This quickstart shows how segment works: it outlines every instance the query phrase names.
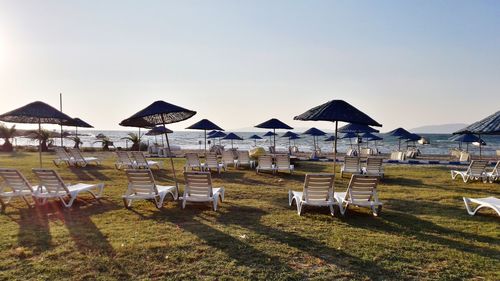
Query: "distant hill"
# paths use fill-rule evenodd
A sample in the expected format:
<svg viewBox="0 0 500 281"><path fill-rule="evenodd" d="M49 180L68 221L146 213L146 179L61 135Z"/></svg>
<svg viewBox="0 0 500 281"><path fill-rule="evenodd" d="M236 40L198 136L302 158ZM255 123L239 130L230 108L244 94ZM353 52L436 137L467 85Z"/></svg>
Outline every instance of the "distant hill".
<svg viewBox="0 0 500 281"><path fill-rule="evenodd" d="M460 123L452 123L454 124L449 124L433 125L423 126L412 129L409 131L416 133L423 133L450 134L467 126L468 126L468 124Z"/></svg>
<svg viewBox="0 0 500 281"><path fill-rule="evenodd" d="M266 129L262 129L253 127L243 127L245 128L229 129L225 131L234 132L260 132L265 133L266 131ZM292 130L289 131L291 131L299 133L303 132L315 126L310 126L312 127L296 127ZM327 133L332 133L335 131L330 129L329 129L317 128ZM284 132L288 130L280 130L282 129L276 131L280 132ZM267 129L267 131L272 131L272 129Z"/></svg>

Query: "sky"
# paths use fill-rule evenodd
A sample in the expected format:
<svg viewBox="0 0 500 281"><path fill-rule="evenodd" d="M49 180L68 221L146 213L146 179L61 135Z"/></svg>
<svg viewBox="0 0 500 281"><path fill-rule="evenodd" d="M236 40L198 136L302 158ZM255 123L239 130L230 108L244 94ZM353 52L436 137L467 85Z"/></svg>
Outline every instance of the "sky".
<svg viewBox="0 0 500 281"><path fill-rule="evenodd" d="M191 119L167 126L174 130L181 130L203 118L207 118L227 130L251 127L274 116L293 127L333 128L332 123L295 121L293 117L330 100L342 98L383 124L382 132L398 127L412 128L425 125L453 123L472 123L500 109L500 1L403 1L286 1L190 0L174 1L58 1L0 0L0 114L37 100L43 101L55 107L59 107L59 93L63 93L63 111L73 117L79 117L100 129L125 129L117 123L157 100L162 100L199 112Z"/></svg>

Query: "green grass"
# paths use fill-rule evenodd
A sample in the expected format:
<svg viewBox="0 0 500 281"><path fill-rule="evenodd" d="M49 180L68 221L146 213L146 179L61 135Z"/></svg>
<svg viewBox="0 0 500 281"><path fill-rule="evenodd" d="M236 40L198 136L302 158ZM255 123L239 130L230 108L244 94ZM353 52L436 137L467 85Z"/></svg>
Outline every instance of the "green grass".
<svg viewBox="0 0 500 281"><path fill-rule="evenodd" d="M105 182L105 198L99 203L94 203L86 195L68 211L58 202L30 209L20 200L8 207L5 214L0 214L0 280L56 280L60 279L85 280L161 279L244 280L298 279L325 280L339 279L442 280L473 279L500 280L500 238L499 219L492 211L484 211L472 218L464 210L462 197L500 196L499 184L467 183L450 180L449 169L444 167L386 166L387 176L379 187L379 195L385 205L381 217L373 217L367 209L351 208L345 217L331 217L327 208L307 208L303 216L298 216L295 207L288 207L287 192L289 188L301 190L305 172L331 172L332 163L299 162L295 175L282 174L274 176L268 174L258 175L253 171L232 169L220 176L213 175L215 185L226 187L226 201L222 203L218 212L213 212L208 204L190 205L183 211L179 203L169 200L162 210L157 210L151 202L136 202L131 210L125 209L120 198L127 186L124 173L113 168L114 157L110 154L102 154L105 160L102 166L79 169L63 167L56 169L67 182ZM25 153L21 154L0 154L0 167L19 168L32 182L37 183L30 170L38 164L37 154ZM154 172L159 183L170 184L171 172L163 170ZM336 189L344 191L349 180L337 178ZM44 167L54 167L50 162L52 155L45 155ZM182 169L183 160L179 159L175 161L179 175Z"/></svg>

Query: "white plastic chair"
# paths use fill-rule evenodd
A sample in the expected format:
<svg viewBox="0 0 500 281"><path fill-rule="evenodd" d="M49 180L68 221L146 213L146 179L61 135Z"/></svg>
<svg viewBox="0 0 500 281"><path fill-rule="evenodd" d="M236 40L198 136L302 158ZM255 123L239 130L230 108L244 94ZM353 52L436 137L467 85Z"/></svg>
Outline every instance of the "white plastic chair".
<svg viewBox="0 0 500 281"><path fill-rule="evenodd" d="M205 162L203 166L204 170L207 171L216 171L220 174L222 170L225 170L225 168L224 164L219 162L216 154L208 153L210 154L206 154L205 158Z"/></svg>
<svg viewBox="0 0 500 281"><path fill-rule="evenodd" d="M454 179L458 176L460 175L465 183L466 183L471 180L481 180L486 181L487 177L485 169L488 163L487 161L479 160L473 160L466 171L451 170L451 175L452 179Z"/></svg>
<svg viewBox="0 0 500 281"><path fill-rule="evenodd" d="M187 202L209 202L213 204L213 210L217 211L219 198L222 203L225 195L223 187L215 188L212 187L211 174L208 172L199 172L194 171L190 172L184 172L185 183L185 187L182 199L182 208L184 209Z"/></svg>
<svg viewBox="0 0 500 281"><path fill-rule="evenodd" d="M130 208L134 200L154 200L155 206L160 209L163 206L166 195L170 194L175 201L178 197L176 186L167 186L157 185L150 169L126 169L125 171L128 181L128 187L126 193L122 197L125 207Z"/></svg>
<svg viewBox="0 0 500 281"><path fill-rule="evenodd" d="M100 161L98 158L94 157L84 157L81 152L78 148L68 148L70 156L75 160L73 160L75 165L77 166L84 167L91 163L93 163L97 165L100 165Z"/></svg>
<svg viewBox="0 0 500 281"><path fill-rule="evenodd" d="M231 150L227 150L222 152L222 162L224 166L225 170L229 168L229 165L233 165L233 167L236 167L236 162L233 151Z"/></svg>
<svg viewBox="0 0 500 281"><path fill-rule="evenodd" d="M384 176L383 159L381 158L369 157L368 159L367 157L366 167L363 167L362 170L363 174L367 175L376 176L383 178Z"/></svg>
<svg viewBox="0 0 500 281"><path fill-rule="evenodd" d="M493 183L495 181L500 179L499 167L500 165L500 159L496 164L492 171L490 172L486 172L486 175L489 180L489 182Z"/></svg>
<svg viewBox="0 0 500 281"><path fill-rule="evenodd" d="M290 159L289 155L283 154L277 154L275 157L275 171L289 171L291 175L292 174L294 170L294 165L291 165L290 163Z"/></svg>
<svg viewBox="0 0 500 281"><path fill-rule="evenodd" d="M34 190L32 186L22 174L16 169L0 168L0 176L3 180L3 184L0 187L0 202L2 213L6 208L10 201L14 198L22 198L27 205L30 207L33 205L28 201L28 198L31 198Z"/></svg>
<svg viewBox="0 0 500 281"><path fill-rule="evenodd" d="M251 160L248 151L238 151L238 158L236 163L237 167L239 167L243 165L247 165L251 168L253 168L255 164L255 161Z"/></svg>
<svg viewBox="0 0 500 281"><path fill-rule="evenodd" d="M69 166L74 164L74 160L66 151L63 147L54 147L54 152L55 150L57 159L53 159L53 162L58 168L60 164L63 163L67 164Z"/></svg>
<svg viewBox="0 0 500 281"><path fill-rule="evenodd" d="M162 167L162 162L153 161L151 160L147 160L144 155L141 151L132 151L131 153L133 158L135 162L136 168L140 168L151 169L152 167L156 167L159 169L163 168Z"/></svg>
<svg viewBox="0 0 500 281"><path fill-rule="evenodd" d="M104 185L103 183L93 184L78 183L73 185L69 184L65 184L61 177L57 173L56 171L48 169L33 169L34 173L40 181L38 188L33 193L34 198L38 199L42 204L46 203L48 199L58 198L66 208L71 207L78 195L82 192L89 192L94 199L98 200L102 195ZM68 202L66 202L65 198L69 198Z"/></svg>
<svg viewBox="0 0 500 281"><path fill-rule="evenodd" d="M297 207L297 212L300 217L302 213L304 205L317 206L325 206L330 208L331 215L334 216L334 205L340 206L334 197L334 174L306 174L302 193L301 192L289 190L289 206L292 206L294 200Z"/></svg>
<svg viewBox="0 0 500 281"><path fill-rule="evenodd" d="M469 198L463 197L466 209L469 215L474 216L480 209L485 208L489 208L493 209L500 217L500 199L496 198L497 197L476 198ZM474 209L472 209L472 203L477 204L479 205Z"/></svg>
<svg viewBox="0 0 500 281"><path fill-rule="evenodd" d="M348 156L344 157L344 162L342 166L340 171L341 175L341 179L342 178L344 173L357 174L361 174L360 161L358 157L353 157Z"/></svg>
<svg viewBox="0 0 500 281"><path fill-rule="evenodd" d="M376 188L379 180L379 178L374 176L352 175L346 192L336 192L335 197L339 204L340 210L342 215L344 215L350 205L354 205L360 207L366 207L371 209L374 216L378 216L381 212L383 203L379 201L377 192Z"/></svg>
<svg viewBox="0 0 500 281"><path fill-rule="evenodd" d="M130 157L127 151L116 151L117 159L116 163L115 164L116 169L129 168L135 168L135 163Z"/></svg>
<svg viewBox="0 0 500 281"><path fill-rule="evenodd" d="M203 169L203 168L198 155L197 153L187 153L185 154L186 162L184 169L185 171L198 169L200 171L204 170Z"/></svg>
<svg viewBox="0 0 500 281"><path fill-rule="evenodd" d="M271 155L262 155L258 157L258 164L256 168L256 172L258 173L261 171L272 171L273 173L275 172L275 168L273 164L273 159Z"/></svg>

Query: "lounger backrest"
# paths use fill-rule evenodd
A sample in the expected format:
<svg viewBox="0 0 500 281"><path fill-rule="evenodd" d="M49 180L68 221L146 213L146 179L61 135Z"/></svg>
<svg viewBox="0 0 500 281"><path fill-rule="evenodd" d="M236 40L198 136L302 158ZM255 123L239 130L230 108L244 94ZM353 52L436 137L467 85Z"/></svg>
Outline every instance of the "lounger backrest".
<svg viewBox="0 0 500 281"><path fill-rule="evenodd" d="M331 200L333 198L334 190L334 174L306 174L304 185L304 200L307 202L318 202Z"/></svg>
<svg viewBox="0 0 500 281"><path fill-rule="evenodd" d="M222 152L222 161L227 164L231 164L234 163L234 155L233 151L229 150Z"/></svg>
<svg viewBox="0 0 500 281"><path fill-rule="evenodd" d="M27 190L33 192L33 190L30 184L22 174L17 170L16 169L0 168L0 175L4 181L6 185L16 192L26 191ZM2 186L0 186L0 191L2 190Z"/></svg>
<svg viewBox="0 0 500 281"><path fill-rule="evenodd" d="M497 162L493 170L492 171L493 174L497 174L497 175L499 174L500 160L498 161Z"/></svg>
<svg viewBox="0 0 500 281"><path fill-rule="evenodd" d="M241 163L249 163L250 161L249 152L247 151L238 151L238 159L240 162Z"/></svg>
<svg viewBox="0 0 500 281"><path fill-rule="evenodd" d="M360 156L367 156L372 155L372 149L370 148L362 148L364 149L360 149Z"/></svg>
<svg viewBox="0 0 500 281"><path fill-rule="evenodd" d="M209 153L208 155L207 153L205 157L206 161L206 166L209 167L218 167L219 163L217 157L217 155Z"/></svg>
<svg viewBox="0 0 500 281"><path fill-rule="evenodd" d="M85 162L85 160L79 149L75 148L70 148L68 149L71 156L72 157L77 161L80 162Z"/></svg>
<svg viewBox="0 0 500 281"><path fill-rule="evenodd" d="M465 152L461 152L460 154L459 161L463 162L467 162L470 161L471 157L469 153Z"/></svg>
<svg viewBox="0 0 500 281"><path fill-rule="evenodd" d="M125 172L128 180L129 186L129 193L143 194L154 195L158 194L158 192L152 172L148 169L126 169Z"/></svg>
<svg viewBox="0 0 500 281"><path fill-rule="evenodd" d="M117 154L118 160L121 164L122 163L128 164L132 162L127 152L125 151L116 151L116 156Z"/></svg>
<svg viewBox="0 0 500 281"><path fill-rule="evenodd" d="M56 171L49 169L42 169L34 168L36 169L32 169L32 170L39 180L40 182L40 186L46 187L45 188L48 193L57 193L64 192L69 193L69 191L66 186L64 182L61 178L57 173Z"/></svg>
<svg viewBox="0 0 500 281"><path fill-rule="evenodd" d="M258 164L260 168L267 169L271 169L273 168L272 164L272 156L270 155L260 155L258 159Z"/></svg>
<svg viewBox="0 0 500 281"><path fill-rule="evenodd" d="M360 162L358 157L354 157L346 156L344 160L344 164L345 170L360 170Z"/></svg>
<svg viewBox="0 0 500 281"><path fill-rule="evenodd" d="M271 154L275 154L276 152L276 150L274 146L269 146L269 151Z"/></svg>
<svg viewBox="0 0 500 281"><path fill-rule="evenodd" d="M197 153L186 153L185 156L187 163L186 161L187 166L192 167L198 167L201 165L199 157Z"/></svg>
<svg viewBox="0 0 500 281"><path fill-rule="evenodd" d="M381 172L382 168L382 164L383 160L382 158L378 158L370 157L371 158L367 158L366 169L367 173L376 173Z"/></svg>
<svg viewBox="0 0 500 281"><path fill-rule="evenodd" d="M132 151L131 153L133 158L139 166L147 166L148 164L146 159L144 155L141 151Z"/></svg>
<svg viewBox="0 0 500 281"><path fill-rule="evenodd" d="M212 189L211 174L208 172L185 172L184 175L186 187L186 191L189 196L192 197L207 198L211 198L213 194Z"/></svg>
<svg viewBox="0 0 500 281"><path fill-rule="evenodd" d="M70 158L70 157L66 151L63 147L54 147L54 149L58 158L62 160L69 160Z"/></svg>
<svg viewBox="0 0 500 281"><path fill-rule="evenodd" d="M485 171L486 167L488 163L487 161L477 160L473 160L469 166L468 171L471 175L482 175Z"/></svg>
<svg viewBox="0 0 500 281"><path fill-rule="evenodd" d="M279 168L289 169L290 167L290 159L288 155L284 154L279 154L277 155L276 156L276 167Z"/></svg>
<svg viewBox="0 0 500 281"><path fill-rule="evenodd" d="M347 193L348 199L354 202L378 200L377 196L376 189L379 179L379 177L374 176L356 175L352 175L350 182L348 186L348 191Z"/></svg>

